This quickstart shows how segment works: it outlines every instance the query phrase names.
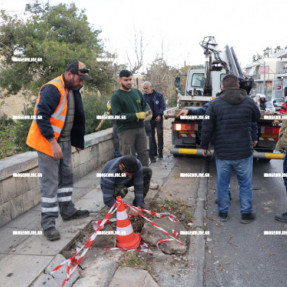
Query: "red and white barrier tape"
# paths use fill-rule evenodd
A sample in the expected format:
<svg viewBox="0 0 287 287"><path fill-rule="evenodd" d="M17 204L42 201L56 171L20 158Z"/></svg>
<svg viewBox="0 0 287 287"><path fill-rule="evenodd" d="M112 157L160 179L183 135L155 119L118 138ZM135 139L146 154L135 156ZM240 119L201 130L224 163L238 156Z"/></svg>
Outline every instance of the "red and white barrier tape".
<svg viewBox="0 0 287 287"><path fill-rule="evenodd" d="M137 207L137 208L146 213L157 217L160 218L162 218L167 217L170 221L175 222L179 221L178 220L174 215L167 213L158 213L148 210L144 209L140 207ZM127 206L131 207L130 205L123 203Z"/></svg>
<svg viewBox="0 0 287 287"><path fill-rule="evenodd" d="M130 208L135 211L139 214L139 215L145 219L154 226L161 231L181 244L181 245L186 246L185 244L172 235L168 233L168 232L152 221L146 217L141 213L136 210L134 206L129 205L125 203L124 202L125 206L131 207ZM175 221L179 221L173 216L171 219L170 217L165 215L164 217L168 217L170 220ZM148 211L147 213L151 214L153 213L157 214L156 213L151 211L145 210L145 212ZM138 209L143 210L142 208L138 208ZM155 216L157 216L156 214Z"/></svg>
<svg viewBox="0 0 287 287"><path fill-rule="evenodd" d="M100 231L115 211L117 210L116 203L111 207L111 208L104 219L101 222L97 229L79 250L76 250L75 255L62 263L53 269L50 273L51 275L56 271L58 270L67 263L68 263L67 270L67 277L62 283L62 287L64 287L65 283L69 280L73 273L76 269L84 257L90 247L97 236L98 231ZM76 263L73 267L72 263ZM82 252L80 256L80 254L81 250ZM75 256L79 254L79 256Z"/></svg>
<svg viewBox="0 0 287 287"><path fill-rule="evenodd" d="M84 257L90 247L97 236L98 231L102 229L106 223L111 223L116 221L118 219L114 218L110 219L113 213L114 214L117 209L116 202L111 208L103 220L95 221L93 225L95 231L79 250L76 250L74 256L69 258L53 269L50 273L51 275L62 267L67 263L67 277L62 283L62 287L64 287L65 284L70 278ZM157 241L157 246L162 243L169 241L174 240L178 241L181 245L185 246L186 245L177 239L179 233L173 230L173 235L170 234L165 230L139 212L137 213L158 229L170 237L170 239L165 239ZM107 248L104 250L117 250L119 249L126 252L135 251L140 251L145 252L152 256L153 254L149 247L145 242L136 249L129 250L127 249L115 247L116 248ZM137 208L146 213L154 216L160 218L166 217L173 222L179 221L177 220L174 215L168 214L158 213L144 209L140 208ZM124 203L124 205L129 207L133 210L136 211L135 207ZM76 263L73 267L72 263Z"/></svg>

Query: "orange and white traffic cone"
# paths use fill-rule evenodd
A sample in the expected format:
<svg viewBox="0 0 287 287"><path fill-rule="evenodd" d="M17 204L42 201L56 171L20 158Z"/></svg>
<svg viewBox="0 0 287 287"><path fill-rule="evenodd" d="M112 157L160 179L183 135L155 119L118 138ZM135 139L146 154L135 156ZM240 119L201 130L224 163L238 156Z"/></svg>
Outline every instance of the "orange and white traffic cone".
<svg viewBox="0 0 287 287"><path fill-rule="evenodd" d="M117 237L117 242L116 246L120 248L131 249L137 249L140 244L141 239L141 235L138 233L134 233L134 231L130 221L123 202L121 196L116 197L117 203L117 232L116 239Z"/></svg>

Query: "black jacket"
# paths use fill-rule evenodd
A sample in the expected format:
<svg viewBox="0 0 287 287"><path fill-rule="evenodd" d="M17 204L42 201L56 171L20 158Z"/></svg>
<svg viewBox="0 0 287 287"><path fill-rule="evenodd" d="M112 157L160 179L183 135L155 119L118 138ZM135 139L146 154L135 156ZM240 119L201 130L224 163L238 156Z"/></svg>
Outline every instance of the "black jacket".
<svg viewBox="0 0 287 287"><path fill-rule="evenodd" d="M212 137L213 137L215 155L216 158L224 160L236 160L246 158L252 155L253 151L253 144L251 130L252 132L251 122L257 122L260 117L260 112L254 101L248 96L245 90L232 88L233 89L226 89L221 92L219 97L212 101L209 106L206 113L210 118L203 121L202 126L201 145L203 149L207 149Z"/></svg>

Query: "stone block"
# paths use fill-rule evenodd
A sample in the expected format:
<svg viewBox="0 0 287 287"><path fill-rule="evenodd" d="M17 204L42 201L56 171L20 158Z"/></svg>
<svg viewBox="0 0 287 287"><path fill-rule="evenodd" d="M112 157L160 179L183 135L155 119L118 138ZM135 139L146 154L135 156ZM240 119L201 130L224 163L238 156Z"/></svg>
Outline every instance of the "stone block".
<svg viewBox="0 0 287 287"><path fill-rule="evenodd" d="M0 205L0 226L2 226L8 222L12 219L11 217L10 206L10 202L5 202Z"/></svg>
<svg viewBox="0 0 287 287"><path fill-rule="evenodd" d="M42 256L24 255L26 256L18 255L9 255L5 257L5 258L1 260L1 263L5 260L5 264L4 264L0 264L0 286L10 287L19 286L31 286L31 284L41 273L53 258L52 256Z"/></svg>
<svg viewBox="0 0 287 287"><path fill-rule="evenodd" d="M16 217L20 214L24 212L23 199L23 195L21 195L17 197L10 200L10 207L11 217L12 219Z"/></svg>
<svg viewBox="0 0 287 287"><path fill-rule="evenodd" d="M16 195L18 196L23 194L27 192L27 190L28 192L30 188L29 185L29 181L33 178L23 177L18 177L20 178L15 178L16 191Z"/></svg>
<svg viewBox="0 0 287 287"><path fill-rule="evenodd" d="M172 222L166 218L158 219L160 218L155 218L153 221L158 225L165 230L170 234L172 234L172 230L176 230L179 234L180 235L176 238L180 241L185 244L185 246L180 244L178 241L174 240L159 244L159 249L163 251L166 254L183 254L186 252L188 243L188 236L180 234L181 231L186 231L183 225L179 222ZM158 241L164 239L171 238L161 231L149 223L145 223L141 233L143 241L151 245L156 246Z"/></svg>
<svg viewBox="0 0 287 287"><path fill-rule="evenodd" d="M23 194L23 210L26 211L30 209L35 205L34 202L34 194L33 190L31 190L27 191L27 192Z"/></svg>
<svg viewBox="0 0 287 287"><path fill-rule="evenodd" d="M4 202L8 202L9 201L17 196L16 191L16 179L19 179L17 178L10 177L2 181L3 187L3 191L2 196L3 194L3 200Z"/></svg>
<svg viewBox="0 0 287 287"><path fill-rule="evenodd" d="M111 283L110 283L109 287L124 287L128 286L139 287L157 287L159 286L154 280L151 276L146 270L142 270L134 268L130 268L126 267L124 268L119 268L116 272Z"/></svg>
<svg viewBox="0 0 287 287"><path fill-rule="evenodd" d="M3 184L1 180L0 183L0 206L3 202L4 203L3 195L4 191L3 190Z"/></svg>
<svg viewBox="0 0 287 287"><path fill-rule="evenodd" d="M62 286L62 282L66 279L66 273L67 267L66 269L67 264L60 269L53 273L53 277L50 273L53 269L66 260L62 255L58 254L52 261L49 265L45 270L45 273L42 273L37 279L31 286L32 287L43 287L41 286L50 287L60 287ZM73 284L79 277L79 273L78 269L76 269L69 280L69 281L66 282L65 287L69 287L74 285Z"/></svg>

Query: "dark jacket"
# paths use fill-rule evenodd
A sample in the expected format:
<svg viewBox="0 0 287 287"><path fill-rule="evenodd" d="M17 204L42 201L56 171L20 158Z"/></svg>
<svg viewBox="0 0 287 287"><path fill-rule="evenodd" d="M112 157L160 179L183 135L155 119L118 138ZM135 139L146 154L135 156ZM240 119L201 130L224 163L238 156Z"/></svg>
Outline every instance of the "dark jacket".
<svg viewBox="0 0 287 287"><path fill-rule="evenodd" d="M135 174L133 174L132 178L126 177L101 177L100 183L102 190L104 203L110 208L116 201L115 196L114 198L115 193L115 189L116 185L132 186L130 184L134 185L134 191L136 203L137 206L143 206L143 171L142 166L139 160L136 160L140 168ZM106 163L101 173L110 173L114 174L117 173L121 173L119 166L119 162L122 160L123 156L111 160Z"/></svg>
<svg viewBox="0 0 287 287"><path fill-rule="evenodd" d="M51 116L55 111L59 103L61 96L57 88L53 85L47 85L42 88L40 93L41 95L40 101L37 107L37 116L41 116L41 119L37 119L37 123L42 134L45 138L50 139L54 137L53 130L51 126L50 119ZM71 131L71 145L79 148L84 149L85 122L85 118L83 105L81 95L78 89L74 93L75 107L75 111L73 127Z"/></svg>
<svg viewBox="0 0 287 287"><path fill-rule="evenodd" d="M210 101L203 106L199 108L187 108L189 112L188 111L188 115L205 115L207 110L210 103ZM254 141L258 141L258 127L257 122L252 122L252 140Z"/></svg>
<svg viewBox="0 0 287 287"><path fill-rule="evenodd" d="M163 113L166 108L166 106L164 98L162 94L155 90L154 91L153 95L153 99L151 102L151 98L149 94L144 94L143 96L148 105L151 107L153 114L153 118L156 118L159 114L162 118L163 114Z"/></svg>
<svg viewBox="0 0 287 287"><path fill-rule="evenodd" d="M220 94L220 96L213 100L210 104L205 115L209 115L209 119L203 121L202 126L201 145L203 149L208 149L212 136L214 140L214 149L216 158L224 160L236 160L246 158L252 155L253 151L252 131L251 122L257 122L260 117L260 112L254 101L249 97L247 95L246 91L242 89L225 89Z"/></svg>

